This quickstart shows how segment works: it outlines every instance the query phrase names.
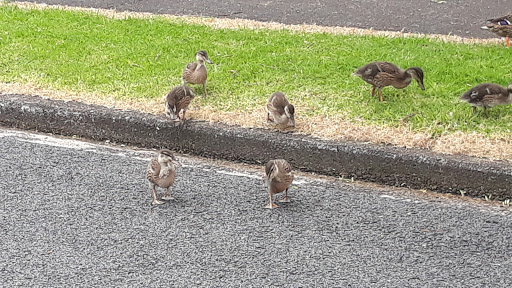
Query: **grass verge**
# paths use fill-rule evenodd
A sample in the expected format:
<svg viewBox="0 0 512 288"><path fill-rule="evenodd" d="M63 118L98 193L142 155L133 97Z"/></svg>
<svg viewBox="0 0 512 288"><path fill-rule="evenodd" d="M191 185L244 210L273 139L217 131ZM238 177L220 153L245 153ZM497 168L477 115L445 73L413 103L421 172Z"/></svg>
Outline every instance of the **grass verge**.
<svg viewBox="0 0 512 288"><path fill-rule="evenodd" d="M97 14L55 9L26 9L4 3L0 8L0 78L4 89L37 87L46 91L65 91L87 102L117 103L116 105L157 113L163 112L162 96L173 86L178 85L183 66L194 59L194 52L205 48L216 65L209 66L209 98L197 97L191 117L260 127L263 120L263 106L272 91L283 91L298 108L298 131L322 137L379 142L427 148L447 152L511 159L509 153L493 151L510 142L509 136L512 126L510 107L492 108L489 119L471 113L470 107L458 102L458 97L471 86L484 82L494 82L506 85L512 78L512 70L507 66L511 51L495 45L449 43L424 37L394 38L366 35L338 35L298 31L261 29L229 29L190 24L179 18L170 19L158 16L144 19L132 17L119 19ZM351 74L355 68L374 60L391 61L403 67L420 66L425 70L427 91L421 91L415 83L404 90L384 89L385 103L379 103L377 98L370 98L370 86Z"/></svg>

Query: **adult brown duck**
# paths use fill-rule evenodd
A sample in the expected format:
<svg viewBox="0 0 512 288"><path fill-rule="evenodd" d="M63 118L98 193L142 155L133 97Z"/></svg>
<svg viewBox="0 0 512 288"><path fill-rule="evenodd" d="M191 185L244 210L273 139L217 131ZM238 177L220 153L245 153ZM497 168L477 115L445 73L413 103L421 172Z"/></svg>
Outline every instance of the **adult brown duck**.
<svg viewBox="0 0 512 288"><path fill-rule="evenodd" d="M512 14L509 15L497 18L487 20L488 22L486 26L480 27L483 29L488 30L499 36L507 38L506 39L506 46L510 48L510 37L512 37Z"/></svg>

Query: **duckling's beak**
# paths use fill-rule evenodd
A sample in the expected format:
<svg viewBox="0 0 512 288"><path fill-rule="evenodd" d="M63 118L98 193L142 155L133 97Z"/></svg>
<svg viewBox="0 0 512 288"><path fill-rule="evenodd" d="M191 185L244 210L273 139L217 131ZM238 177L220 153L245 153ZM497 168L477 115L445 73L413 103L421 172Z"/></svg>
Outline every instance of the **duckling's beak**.
<svg viewBox="0 0 512 288"><path fill-rule="evenodd" d="M422 90L426 90L425 89L423 81L419 80L417 80L418 84Z"/></svg>
<svg viewBox="0 0 512 288"><path fill-rule="evenodd" d="M295 120L293 115L290 120L290 123L291 127L295 127Z"/></svg>
<svg viewBox="0 0 512 288"><path fill-rule="evenodd" d="M205 57L205 61L210 64L214 64L210 59L206 58Z"/></svg>

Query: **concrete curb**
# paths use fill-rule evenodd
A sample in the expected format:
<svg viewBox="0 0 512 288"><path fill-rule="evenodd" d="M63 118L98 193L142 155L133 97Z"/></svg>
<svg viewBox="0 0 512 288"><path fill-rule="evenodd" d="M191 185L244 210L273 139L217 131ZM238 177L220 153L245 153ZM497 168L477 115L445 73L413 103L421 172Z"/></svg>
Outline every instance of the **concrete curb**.
<svg viewBox="0 0 512 288"><path fill-rule="evenodd" d="M503 200L512 198L512 167L507 161L492 161L473 157L444 155L418 149L410 149L351 142L338 142L317 139L301 135L280 133L263 129L249 129L217 123L210 123L199 121L188 122L184 125L173 123L163 116L123 110L119 110L73 101L59 101L46 99L36 96L0 94L0 124L4 126L70 136L74 135L85 138L101 141L105 140L149 148L165 147L176 151L205 157L257 164L265 164L269 159L286 158L295 169L322 174L336 176L345 175L357 179L389 185L433 190L439 192L460 194L460 190L465 190L465 195L479 197L492 194L492 199Z"/></svg>

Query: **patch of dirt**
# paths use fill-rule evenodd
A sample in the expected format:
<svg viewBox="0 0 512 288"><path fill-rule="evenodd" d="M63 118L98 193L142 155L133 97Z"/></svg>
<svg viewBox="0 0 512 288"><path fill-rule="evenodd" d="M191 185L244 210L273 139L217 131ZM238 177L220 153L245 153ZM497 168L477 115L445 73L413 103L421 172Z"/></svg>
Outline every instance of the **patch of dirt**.
<svg viewBox="0 0 512 288"><path fill-rule="evenodd" d="M457 132L433 138L427 133L412 132L405 127L395 127L397 128L371 126L347 121L340 116L334 117L315 116L307 117L297 115L295 132L324 139L365 142L380 144L420 148L446 154L460 154L502 160L512 160L512 138L496 137L489 137L480 133L467 133ZM100 105L116 109L122 109L135 110L147 113L158 114L165 114L165 98L157 99L128 99L118 100L109 96L87 93L78 93L66 91L58 91L42 88L36 85L12 83L0 83L0 93L7 94L14 94L37 95L58 100L75 100L90 104ZM250 111L232 112L224 112L208 106L203 106L193 103L191 109L187 111L187 118L212 122L221 122L232 125L237 125L243 127L256 127L274 129L276 128L266 123L266 113L264 107ZM298 110L307 108L297 105Z"/></svg>

